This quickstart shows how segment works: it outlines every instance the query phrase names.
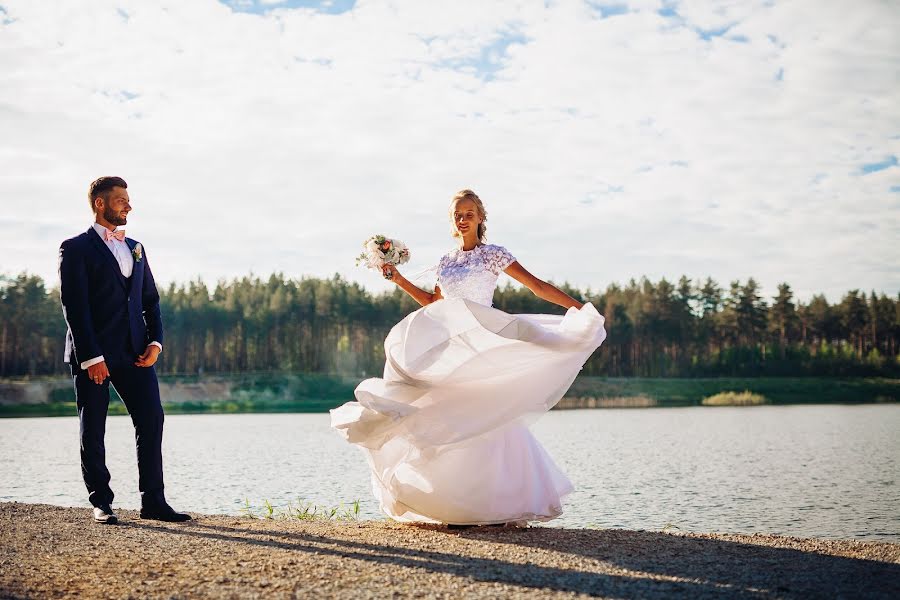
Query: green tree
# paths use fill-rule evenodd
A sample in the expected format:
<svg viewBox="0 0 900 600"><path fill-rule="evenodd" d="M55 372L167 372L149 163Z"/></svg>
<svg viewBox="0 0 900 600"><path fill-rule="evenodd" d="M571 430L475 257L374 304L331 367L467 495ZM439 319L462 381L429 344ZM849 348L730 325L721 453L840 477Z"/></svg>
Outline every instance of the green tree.
<svg viewBox="0 0 900 600"><path fill-rule="evenodd" d="M859 290L852 290L845 295L840 305L841 323L853 346L856 350L857 358L862 359L864 350L864 340L868 323L869 315L865 294L860 294Z"/></svg>
<svg viewBox="0 0 900 600"><path fill-rule="evenodd" d="M775 297L769 313L769 323L771 331L777 336L779 351L779 357L784 361L786 354L786 348L792 339L799 321L793 299L793 292L787 283L778 284L778 293Z"/></svg>

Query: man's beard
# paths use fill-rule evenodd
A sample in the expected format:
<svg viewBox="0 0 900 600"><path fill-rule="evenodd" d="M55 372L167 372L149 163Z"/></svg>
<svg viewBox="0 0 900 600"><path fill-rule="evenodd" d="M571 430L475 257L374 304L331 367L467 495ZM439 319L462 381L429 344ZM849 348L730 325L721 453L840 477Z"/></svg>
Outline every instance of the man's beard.
<svg viewBox="0 0 900 600"><path fill-rule="evenodd" d="M115 211L113 211L109 206L104 208L103 218L108 222L114 225L118 226L127 225L127 217L119 215L121 214Z"/></svg>

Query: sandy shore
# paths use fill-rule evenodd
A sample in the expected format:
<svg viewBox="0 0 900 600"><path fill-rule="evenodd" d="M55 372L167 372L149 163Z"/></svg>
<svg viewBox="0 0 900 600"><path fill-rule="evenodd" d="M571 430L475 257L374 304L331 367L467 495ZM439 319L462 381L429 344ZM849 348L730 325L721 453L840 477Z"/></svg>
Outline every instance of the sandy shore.
<svg viewBox="0 0 900 600"><path fill-rule="evenodd" d="M621 598L727 597L732 598L900 598L900 544L791 538L761 535L688 534L619 530L563 529L541 527L525 529L477 528L460 530L380 522L266 521L239 517L199 515L189 524L169 524L140 520L135 512L119 510L119 526L94 525L87 509L0 502L0 597L9 598L255 598L330 597L353 598L410 597L424 598L495 597L520 598L594 596Z"/></svg>

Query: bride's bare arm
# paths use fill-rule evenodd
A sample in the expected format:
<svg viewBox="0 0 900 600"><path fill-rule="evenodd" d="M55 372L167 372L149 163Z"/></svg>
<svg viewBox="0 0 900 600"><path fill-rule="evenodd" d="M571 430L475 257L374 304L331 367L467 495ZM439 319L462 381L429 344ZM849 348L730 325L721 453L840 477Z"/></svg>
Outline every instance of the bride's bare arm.
<svg viewBox="0 0 900 600"><path fill-rule="evenodd" d="M556 287L536 277L515 261L508 266L505 270L507 274L521 283L540 298L566 308L574 307L579 309L584 305L568 295Z"/></svg>
<svg viewBox="0 0 900 600"><path fill-rule="evenodd" d="M440 288L436 286L434 293L429 293L414 285L401 274L392 265L387 265L382 269L386 276L390 272L392 276L390 280L396 284L422 306L425 306L438 300L442 299Z"/></svg>

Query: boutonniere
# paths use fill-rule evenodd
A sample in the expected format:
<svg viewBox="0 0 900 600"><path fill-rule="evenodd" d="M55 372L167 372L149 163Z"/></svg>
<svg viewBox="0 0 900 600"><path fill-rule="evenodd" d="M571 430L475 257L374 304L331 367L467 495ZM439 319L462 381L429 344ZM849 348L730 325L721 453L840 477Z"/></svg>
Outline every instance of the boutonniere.
<svg viewBox="0 0 900 600"><path fill-rule="evenodd" d="M141 262L143 255L143 251L141 243L137 243L133 249L132 252L135 262Z"/></svg>

